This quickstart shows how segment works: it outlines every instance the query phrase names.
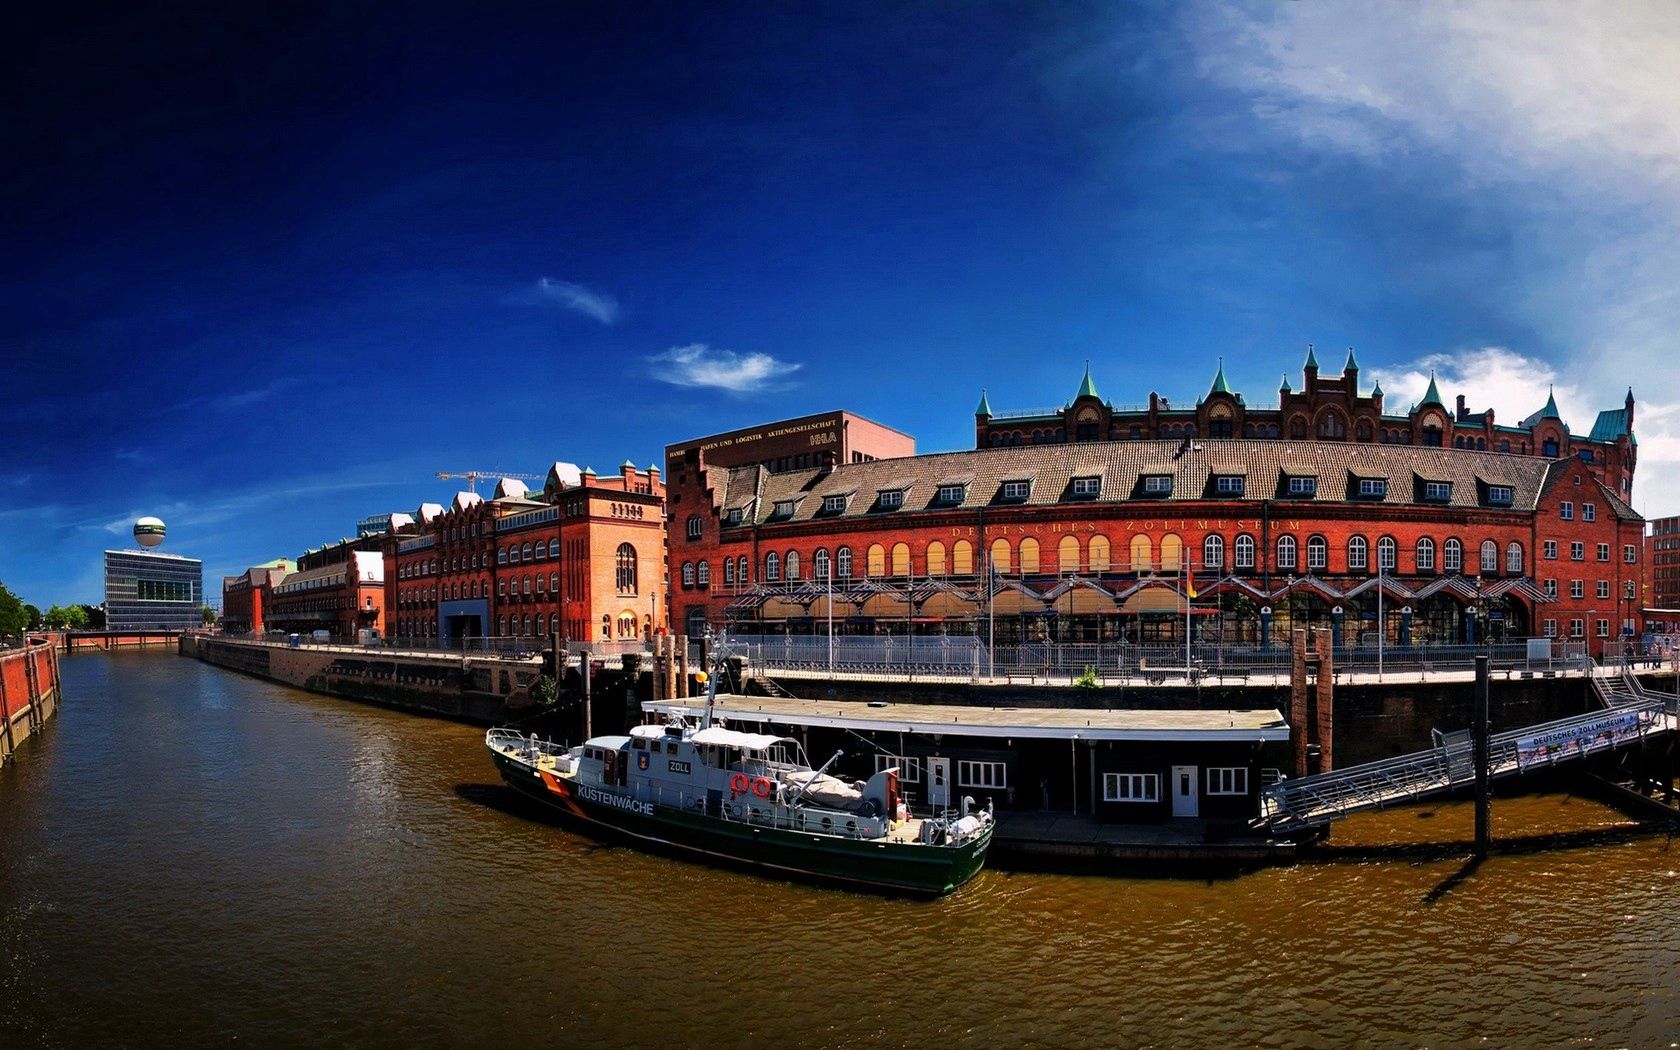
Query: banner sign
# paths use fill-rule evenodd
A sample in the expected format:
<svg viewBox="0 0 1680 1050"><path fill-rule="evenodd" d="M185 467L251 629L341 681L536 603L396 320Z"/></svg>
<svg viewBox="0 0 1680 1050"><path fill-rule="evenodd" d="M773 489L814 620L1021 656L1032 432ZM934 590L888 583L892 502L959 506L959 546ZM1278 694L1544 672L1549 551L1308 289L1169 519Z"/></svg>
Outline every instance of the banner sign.
<svg viewBox="0 0 1680 1050"><path fill-rule="evenodd" d="M1526 769L1533 765L1578 757L1590 751L1637 737L1640 729L1640 718L1638 712L1625 712L1606 716L1584 723L1517 739L1517 761L1520 769Z"/></svg>

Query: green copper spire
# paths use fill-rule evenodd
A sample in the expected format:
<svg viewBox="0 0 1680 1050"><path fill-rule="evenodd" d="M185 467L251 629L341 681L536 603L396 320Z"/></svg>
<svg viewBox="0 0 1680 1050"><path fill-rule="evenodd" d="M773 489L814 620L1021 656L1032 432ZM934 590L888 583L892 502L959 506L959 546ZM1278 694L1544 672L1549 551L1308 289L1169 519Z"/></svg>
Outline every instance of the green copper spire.
<svg viewBox="0 0 1680 1050"><path fill-rule="evenodd" d="M1383 396L1383 392L1379 380L1374 386L1371 397L1375 398L1379 398Z"/></svg>
<svg viewBox="0 0 1680 1050"><path fill-rule="evenodd" d="M1076 396L1076 400L1082 397L1100 398L1091 375L1087 360L1084 376Z"/></svg>
<svg viewBox="0 0 1680 1050"><path fill-rule="evenodd" d="M1423 398L1419 403L1420 405L1435 404L1440 405L1444 404L1438 390L1433 369L1431 372L1429 385Z"/></svg>
<svg viewBox="0 0 1680 1050"><path fill-rule="evenodd" d="M1555 397L1551 388L1549 385L1548 394L1548 399L1545 405L1539 414L1539 418L1544 419L1549 418L1558 419L1562 418L1555 402Z"/></svg>
<svg viewBox="0 0 1680 1050"><path fill-rule="evenodd" d="M1344 373L1357 372L1359 367L1355 358L1353 347L1349 346L1348 355L1344 367Z"/></svg>
<svg viewBox="0 0 1680 1050"><path fill-rule="evenodd" d="M1315 371L1319 368L1314 351L1313 345L1308 343L1308 356L1305 363L1304 368L1311 369Z"/></svg>
<svg viewBox="0 0 1680 1050"><path fill-rule="evenodd" d="M1220 356L1218 369L1210 390L1209 395L1216 394L1225 394L1229 395L1231 391L1223 372L1223 360Z"/></svg>
<svg viewBox="0 0 1680 1050"><path fill-rule="evenodd" d="M1285 393L1291 392L1291 387L1288 379L1287 374L1283 374L1282 380L1280 388L1280 392Z"/></svg>
<svg viewBox="0 0 1680 1050"><path fill-rule="evenodd" d="M983 388L981 398L975 412L976 417L989 417L992 415L985 389Z"/></svg>

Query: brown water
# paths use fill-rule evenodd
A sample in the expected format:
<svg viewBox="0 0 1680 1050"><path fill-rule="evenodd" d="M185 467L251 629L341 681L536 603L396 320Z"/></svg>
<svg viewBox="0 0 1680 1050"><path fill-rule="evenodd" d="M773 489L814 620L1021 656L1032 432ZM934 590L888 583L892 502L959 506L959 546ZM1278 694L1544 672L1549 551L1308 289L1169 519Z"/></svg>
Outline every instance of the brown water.
<svg viewBox="0 0 1680 1050"><path fill-rule="evenodd" d="M64 713L0 775L0 1045L564 1045L1304 1045L1671 1045L1680 1034L1680 862L1665 837L1607 838L1609 844L1496 857L1469 874L1460 858L1320 862L1209 883L986 872L954 897L931 903L895 901L771 881L597 845L534 818L499 787L476 729L313 696L161 653L67 658ZM1337 844L1445 841L1468 836L1469 809L1453 805L1376 815L1338 832ZM1495 803L1496 835L1615 826L1621 818L1594 804L1553 795Z"/></svg>

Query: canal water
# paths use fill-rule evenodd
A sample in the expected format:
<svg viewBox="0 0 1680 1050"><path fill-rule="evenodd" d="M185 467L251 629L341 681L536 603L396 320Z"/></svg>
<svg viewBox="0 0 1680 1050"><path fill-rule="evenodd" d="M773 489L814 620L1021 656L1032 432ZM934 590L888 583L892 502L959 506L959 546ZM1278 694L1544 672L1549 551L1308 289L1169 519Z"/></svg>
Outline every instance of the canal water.
<svg viewBox="0 0 1680 1050"><path fill-rule="evenodd" d="M166 1045L640 1045L1436 1045L1671 1045L1680 1032L1680 845L1614 831L1623 819L1598 805L1556 794L1496 802L1495 834L1526 837L1562 828L1589 832L1590 846L1545 843L1467 871L1461 852L1381 857L1387 846L1467 838L1470 810L1458 803L1382 814L1337 831L1338 859L1208 882L988 872L946 900L913 903L788 884L598 845L538 819L499 787L477 730L299 692L156 652L67 657L63 714L0 775L0 1046Z"/></svg>

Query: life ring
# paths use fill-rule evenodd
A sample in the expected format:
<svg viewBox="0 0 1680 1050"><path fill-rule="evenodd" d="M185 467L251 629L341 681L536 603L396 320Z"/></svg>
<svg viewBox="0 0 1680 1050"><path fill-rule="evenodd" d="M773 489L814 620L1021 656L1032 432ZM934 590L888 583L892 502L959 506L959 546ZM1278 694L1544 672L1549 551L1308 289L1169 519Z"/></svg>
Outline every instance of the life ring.
<svg viewBox="0 0 1680 1050"><path fill-rule="evenodd" d="M756 777L752 783L752 791L754 795L762 799L768 798L772 790L772 785L770 779L763 777Z"/></svg>
<svg viewBox="0 0 1680 1050"><path fill-rule="evenodd" d="M743 794L748 790L749 782L749 778L743 773L737 772L730 778L730 786L734 795L739 795Z"/></svg>

